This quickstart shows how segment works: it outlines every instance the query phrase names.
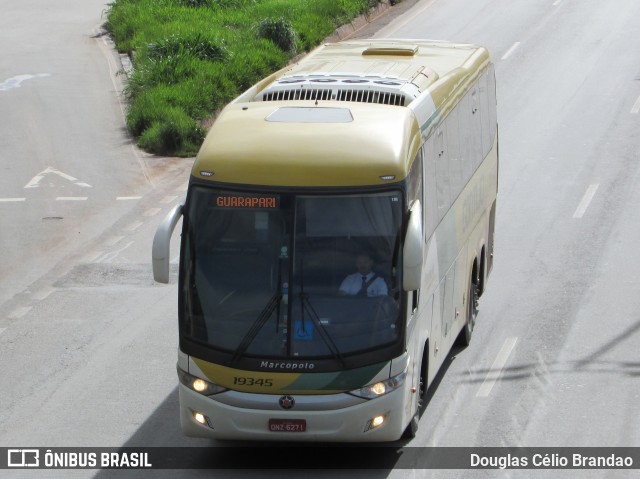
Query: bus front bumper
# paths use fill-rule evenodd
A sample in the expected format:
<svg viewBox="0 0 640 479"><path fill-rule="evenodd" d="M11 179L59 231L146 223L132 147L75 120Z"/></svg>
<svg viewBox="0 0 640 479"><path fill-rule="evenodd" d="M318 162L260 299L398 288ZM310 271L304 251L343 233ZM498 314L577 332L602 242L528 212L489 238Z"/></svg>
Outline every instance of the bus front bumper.
<svg viewBox="0 0 640 479"><path fill-rule="evenodd" d="M179 389L180 411L182 430L185 435L192 437L239 440L295 441L338 442L376 442L393 441L400 438L412 415L410 408L405 408L406 389L401 387L384 396L342 409L310 411L296 411L295 407L289 410L260 410L231 406L202 395L180 384ZM271 425L275 423L293 424L296 432L283 431ZM374 421L379 422L381 417L383 422L375 427ZM321 401L322 396L315 396Z"/></svg>

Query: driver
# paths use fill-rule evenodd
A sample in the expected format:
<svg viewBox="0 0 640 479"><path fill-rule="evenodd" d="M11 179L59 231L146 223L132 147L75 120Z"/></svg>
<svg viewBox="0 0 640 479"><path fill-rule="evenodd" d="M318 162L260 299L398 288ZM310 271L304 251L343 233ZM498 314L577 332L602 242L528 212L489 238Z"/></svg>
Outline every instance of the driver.
<svg viewBox="0 0 640 479"><path fill-rule="evenodd" d="M371 255L365 252L361 252L357 254L355 261L356 267L356 272L347 276L342 282L339 288L338 295L344 295L375 296L388 295L388 290L387 285L383 278L373 271L374 261Z"/></svg>

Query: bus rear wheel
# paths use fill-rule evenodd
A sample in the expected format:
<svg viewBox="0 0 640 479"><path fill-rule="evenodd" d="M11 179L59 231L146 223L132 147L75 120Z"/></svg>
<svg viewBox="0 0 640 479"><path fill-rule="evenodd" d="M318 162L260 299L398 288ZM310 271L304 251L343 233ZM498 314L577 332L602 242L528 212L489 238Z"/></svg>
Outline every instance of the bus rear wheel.
<svg viewBox="0 0 640 479"><path fill-rule="evenodd" d="M466 347L470 344L471 338L475 325L476 320L478 313L478 287L471 277L469 284L469 287L467 309L467 316L465 325L458 338L457 343L458 345Z"/></svg>

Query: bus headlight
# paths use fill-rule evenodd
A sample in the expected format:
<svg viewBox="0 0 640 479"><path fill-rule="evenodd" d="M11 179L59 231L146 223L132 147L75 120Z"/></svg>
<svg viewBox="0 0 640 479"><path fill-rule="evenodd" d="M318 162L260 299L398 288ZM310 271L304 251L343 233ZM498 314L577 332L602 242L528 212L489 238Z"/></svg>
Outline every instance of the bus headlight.
<svg viewBox="0 0 640 479"><path fill-rule="evenodd" d="M214 428L210 419L210 418L199 412L192 410L191 409L191 413L194 420L199 424L204 426L208 426L209 428L214 429Z"/></svg>
<svg viewBox="0 0 640 479"><path fill-rule="evenodd" d="M379 427L386 422L387 414L384 415L380 415L372 418L366 423L364 430L365 433L369 431Z"/></svg>
<svg viewBox="0 0 640 479"><path fill-rule="evenodd" d="M192 375L179 368L177 368L178 375L180 383L189 388L197 392L206 396L210 396L216 394L226 391L227 389L203 379Z"/></svg>
<svg viewBox="0 0 640 479"><path fill-rule="evenodd" d="M351 391L350 394L367 399L372 399L389 393L400 387L404 382L407 373L406 370L400 374L389 379L369 385L357 390Z"/></svg>

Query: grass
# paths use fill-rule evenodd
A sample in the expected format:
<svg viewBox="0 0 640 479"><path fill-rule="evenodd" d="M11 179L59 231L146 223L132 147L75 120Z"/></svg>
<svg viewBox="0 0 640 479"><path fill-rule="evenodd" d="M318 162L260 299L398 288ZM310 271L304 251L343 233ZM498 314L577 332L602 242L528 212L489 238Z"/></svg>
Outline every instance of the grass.
<svg viewBox="0 0 640 479"><path fill-rule="evenodd" d="M194 156L206 134L205 121L241 92L272 72L284 66L297 54L311 50L339 27L361 14L368 12L380 0L115 0L109 5L106 27L120 52L130 53L134 67L125 92L129 103L127 125L140 147L149 152L162 155Z"/></svg>

